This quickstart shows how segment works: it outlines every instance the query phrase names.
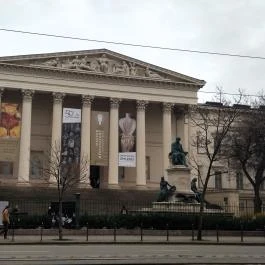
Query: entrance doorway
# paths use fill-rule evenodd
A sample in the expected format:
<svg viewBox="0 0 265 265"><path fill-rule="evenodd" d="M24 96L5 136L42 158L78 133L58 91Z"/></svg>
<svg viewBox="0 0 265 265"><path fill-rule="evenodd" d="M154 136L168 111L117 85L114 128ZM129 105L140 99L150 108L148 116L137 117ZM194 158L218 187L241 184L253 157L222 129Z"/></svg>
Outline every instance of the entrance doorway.
<svg viewBox="0 0 265 265"><path fill-rule="evenodd" d="M92 188L99 188L100 186L100 166L95 166L91 165L90 168L90 184Z"/></svg>

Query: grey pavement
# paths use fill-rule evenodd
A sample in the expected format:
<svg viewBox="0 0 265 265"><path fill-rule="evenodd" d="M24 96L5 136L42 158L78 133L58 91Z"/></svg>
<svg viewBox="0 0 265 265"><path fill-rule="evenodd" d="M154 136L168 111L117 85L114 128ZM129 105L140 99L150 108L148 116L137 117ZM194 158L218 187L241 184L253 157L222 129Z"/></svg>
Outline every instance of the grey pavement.
<svg viewBox="0 0 265 265"><path fill-rule="evenodd" d="M154 244L151 243L147 244L86 244L78 245L74 244L68 245L60 245L62 244L52 245L49 244L45 245L0 245L0 265L33 265L43 264L47 265L76 264L264 264L265 259L264 246L228 245L197 245L178 245Z"/></svg>

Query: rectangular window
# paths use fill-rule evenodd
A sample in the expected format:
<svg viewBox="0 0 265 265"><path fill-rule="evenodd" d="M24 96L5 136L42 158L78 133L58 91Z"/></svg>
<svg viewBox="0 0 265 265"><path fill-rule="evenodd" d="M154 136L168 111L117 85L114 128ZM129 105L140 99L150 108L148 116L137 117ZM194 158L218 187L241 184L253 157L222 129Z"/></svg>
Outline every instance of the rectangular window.
<svg viewBox="0 0 265 265"><path fill-rule="evenodd" d="M30 169L30 176L31 178L40 179L43 177L43 165L44 153L41 151L31 151Z"/></svg>
<svg viewBox="0 0 265 265"><path fill-rule="evenodd" d="M243 176L242 172L237 172L236 175L236 187L238 190L242 190L243 188Z"/></svg>
<svg viewBox="0 0 265 265"><path fill-rule="evenodd" d="M214 151L217 147L220 141L220 134L216 133L214 134L213 135L214 149Z"/></svg>
<svg viewBox="0 0 265 265"><path fill-rule="evenodd" d="M215 171L215 188L219 190L223 189L222 188L222 175L221 171Z"/></svg>
<svg viewBox="0 0 265 265"><path fill-rule="evenodd" d="M5 161L0 161L0 175L6 175L11 176L9 175L13 176L13 162Z"/></svg>
<svg viewBox="0 0 265 265"><path fill-rule="evenodd" d="M146 180L150 180L150 156L146 156Z"/></svg>
<svg viewBox="0 0 265 265"><path fill-rule="evenodd" d="M196 142L197 146L197 153L200 154L204 154L205 152L205 148L203 140L203 138L200 132L197 132L197 136L196 140L197 144Z"/></svg>
<svg viewBox="0 0 265 265"><path fill-rule="evenodd" d="M263 181L260 186L260 190L264 191L265 189L265 181Z"/></svg>

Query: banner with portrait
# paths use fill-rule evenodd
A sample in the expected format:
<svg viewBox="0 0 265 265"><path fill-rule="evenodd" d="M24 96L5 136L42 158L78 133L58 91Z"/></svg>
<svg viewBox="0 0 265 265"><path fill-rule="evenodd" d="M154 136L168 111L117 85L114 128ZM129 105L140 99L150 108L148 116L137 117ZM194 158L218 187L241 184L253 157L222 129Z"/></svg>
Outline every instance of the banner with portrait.
<svg viewBox="0 0 265 265"><path fill-rule="evenodd" d="M136 167L136 120L132 114L130 113L126 113L122 114L122 112L119 121L119 166L124 167Z"/></svg>
<svg viewBox="0 0 265 265"><path fill-rule="evenodd" d="M0 151L1 149L0 156L0 161L14 161L17 159L19 147L19 142L21 126L21 118L20 105L15 103L4 103L4 101L1 105L0 114Z"/></svg>
<svg viewBox="0 0 265 265"><path fill-rule="evenodd" d="M67 108L63 108L63 114L62 135L62 144L61 151L63 165L64 164L80 163L81 136L81 109Z"/></svg>
<svg viewBox="0 0 265 265"><path fill-rule="evenodd" d="M91 116L91 165L106 166L108 166L109 138L109 113L107 112L96 111L92 111Z"/></svg>

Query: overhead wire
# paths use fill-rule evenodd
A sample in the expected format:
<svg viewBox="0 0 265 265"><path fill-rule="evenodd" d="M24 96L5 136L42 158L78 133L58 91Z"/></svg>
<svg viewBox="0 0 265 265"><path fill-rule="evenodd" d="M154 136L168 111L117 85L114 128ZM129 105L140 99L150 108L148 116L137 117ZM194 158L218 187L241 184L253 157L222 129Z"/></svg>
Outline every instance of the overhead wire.
<svg viewBox="0 0 265 265"><path fill-rule="evenodd" d="M48 37L59 38L75 40L86 41L91 42L102 43L118 45L128 46L144 48L156 49L172 51L186 52L204 54L223 56L237 57L241 58L254 59L260 59L264 61L265 57L261 56L257 56L238 54L229 53L221 52L215 52L189 49L177 48L159 46L140 44L132 43L120 42L103 40L86 38L70 36L62 35L52 34L37 32L26 31L13 29L4 28L0 28L0 31L10 32L24 34L34 35ZM205 91L201 90L197 92L199 93L214 94L217 92L211 91ZM231 93L224 92L222 93L226 95L237 96L241 94L237 93ZM257 97L264 97L259 95L243 94L244 96Z"/></svg>
<svg viewBox="0 0 265 265"><path fill-rule="evenodd" d="M132 43L120 42L103 40L86 38L70 36L53 34L44 33L27 31L12 29L4 28L0 28L0 31L10 32L17 33L35 35L49 37L68 39L75 40L85 41L92 42L119 45L137 47L155 49L165 50L172 51L176 51L193 53L206 54L213 55L226 56L243 58L252 59L258 59L265 60L265 57L261 56L256 56L240 54L235 54L231 53L221 52L197 50L189 49L177 48L158 46L149 45Z"/></svg>

